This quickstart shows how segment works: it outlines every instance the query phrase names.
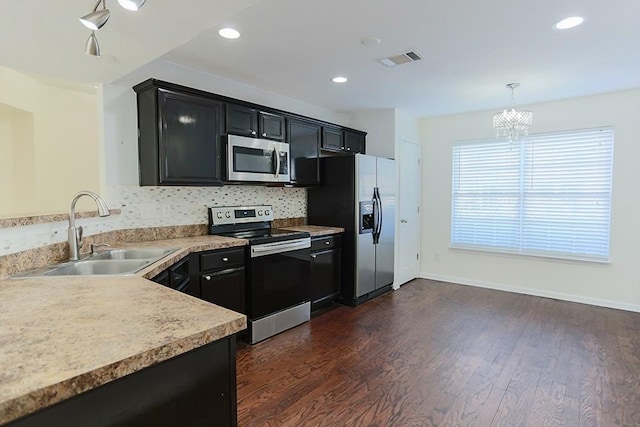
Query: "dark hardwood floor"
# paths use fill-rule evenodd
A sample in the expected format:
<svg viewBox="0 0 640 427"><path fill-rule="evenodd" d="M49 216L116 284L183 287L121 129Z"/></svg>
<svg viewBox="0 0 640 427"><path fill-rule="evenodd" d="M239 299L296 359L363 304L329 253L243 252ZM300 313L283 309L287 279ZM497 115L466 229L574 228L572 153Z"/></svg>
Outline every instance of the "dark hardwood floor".
<svg viewBox="0 0 640 427"><path fill-rule="evenodd" d="M355 308L339 306L315 317L309 322L254 346L239 345L237 361L239 426L488 426L640 426L640 314L523 295L423 280L415 280L392 292Z"/></svg>

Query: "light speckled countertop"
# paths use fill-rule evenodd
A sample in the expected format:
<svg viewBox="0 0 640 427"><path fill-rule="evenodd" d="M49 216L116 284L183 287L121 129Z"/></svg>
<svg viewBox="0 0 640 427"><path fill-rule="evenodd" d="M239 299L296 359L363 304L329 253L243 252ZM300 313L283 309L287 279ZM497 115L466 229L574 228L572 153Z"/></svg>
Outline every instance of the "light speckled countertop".
<svg viewBox="0 0 640 427"><path fill-rule="evenodd" d="M98 276L7 279L0 281L0 425L139 370L240 331L246 328L245 316L162 286L145 279L154 275L193 252L246 245L246 240L212 236L194 237L128 244L123 246L179 247L180 249L132 276Z"/></svg>

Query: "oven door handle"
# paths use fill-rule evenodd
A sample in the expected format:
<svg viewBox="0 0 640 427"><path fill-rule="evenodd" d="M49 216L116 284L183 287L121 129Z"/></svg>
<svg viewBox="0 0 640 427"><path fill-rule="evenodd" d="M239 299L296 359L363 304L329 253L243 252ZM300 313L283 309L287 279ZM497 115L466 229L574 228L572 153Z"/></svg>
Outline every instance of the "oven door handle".
<svg viewBox="0 0 640 427"><path fill-rule="evenodd" d="M308 237L299 239L257 245L251 246L251 258L292 251L302 249L311 248L311 239Z"/></svg>

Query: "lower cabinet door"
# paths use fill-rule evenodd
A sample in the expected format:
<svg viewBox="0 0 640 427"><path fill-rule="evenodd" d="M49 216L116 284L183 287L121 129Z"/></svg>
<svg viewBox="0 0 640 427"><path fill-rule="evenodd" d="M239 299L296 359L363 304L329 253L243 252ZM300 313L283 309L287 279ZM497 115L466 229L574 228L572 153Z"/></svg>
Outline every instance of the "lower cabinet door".
<svg viewBox="0 0 640 427"><path fill-rule="evenodd" d="M239 267L201 275L200 283L201 299L208 301L228 309L244 314L246 314L245 287L245 267Z"/></svg>
<svg viewBox="0 0 640 427"><path fill-rule="evenodd" d="M340 293L340 259L341 249L332 249L325 251L311 253L311 281L312 305L319 305L323 303L332 301Z"/></svg>

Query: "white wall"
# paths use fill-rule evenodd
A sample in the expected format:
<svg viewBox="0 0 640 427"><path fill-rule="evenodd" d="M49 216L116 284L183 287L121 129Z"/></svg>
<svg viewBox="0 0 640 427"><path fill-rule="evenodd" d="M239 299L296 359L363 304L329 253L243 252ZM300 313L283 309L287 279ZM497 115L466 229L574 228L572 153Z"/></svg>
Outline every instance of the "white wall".
<svg viewBox="0 0 640 427"><path fill-rule="evenodd" d="M0 215L5 217L66 211L75 192L85 189L97 191L99 187L99 161L97 96L94 89L60 82L43 81L32 76L8 68L0 67L0 122L3 128L0 143L0 150L4 156L12 155L12 172L5 166L0 174L2 185L10 186L11 191L3 190L0 202ZM87 206L84 200L79 205L80 209ZM11 192L13 197L3 197Z"/></svg>
<svg viewBox="0 0 640 427"><path fill-rule="evenodd" d="M362 110L352 113L350 119L353 128L367 132L366 143L366 154L374 156L388 158L396 158L396 144L397 138L396 109L377 109L375 110Z"/></svg>
<svg viewBox="0 0 640 427"><path fill-rule="evenodd" d="M614 126L615 131L610 252L610 264L602 264L456 250L450 248L451 182L451 168L452 144L456 141L479 138L493 137L491 123L493 111L420 120L423 147L422 206L422 273L424 277L495 288L640 311L640 267L638 246L640 242L640 200L638 186L640 182L640 90L635 90L523 107L534 112L534 133L606 126Z"/></svg>

